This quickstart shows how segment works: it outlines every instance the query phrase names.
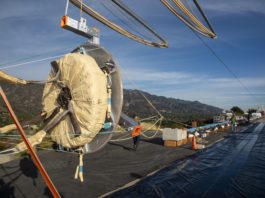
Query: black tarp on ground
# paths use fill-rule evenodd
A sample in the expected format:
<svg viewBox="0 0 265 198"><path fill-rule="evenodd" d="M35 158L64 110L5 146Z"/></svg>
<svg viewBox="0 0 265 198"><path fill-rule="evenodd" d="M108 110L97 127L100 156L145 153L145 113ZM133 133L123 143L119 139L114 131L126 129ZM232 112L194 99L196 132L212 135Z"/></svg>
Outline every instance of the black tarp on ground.
<svg viewBox="0 0 265 198"><path fill-rule="evenodd" d="M84 160L84 183L74 179L74 174L79 161L78 156L73 154L50 151L40 151L38 154L46 170L50 176L58 190L64 198L73 197L80 197L93 198L114 190L130 182L144 177L151 172L169 165L176 160L185 158L195 153L191 148L191 143L177 148L167 148L163 146L163 141L159 135L152 139L147 139L143 138L136 152L129 150L132 146L132 140L121 142L110 143L103 149L95 153L85 155ZM0 198L11 197L22 198L51 197L47 188L41 176L33 163L27 155L19 159L0 165ZM222 138L229 133L222 132L218 132L206 138L208 145ZM154 132L150 132L149 137Z"/></svg>
<svg viewBox="0 0 265 198"><path fill-rule="evenodd" d="M178 161L169 167L163 169L152 176L145 179L131 187L112 194L108 197L195 197L265 197L265 127L264 123L256 123L241 133L231 134L223 141L202 152L192 156L184 160Z"/></svg>

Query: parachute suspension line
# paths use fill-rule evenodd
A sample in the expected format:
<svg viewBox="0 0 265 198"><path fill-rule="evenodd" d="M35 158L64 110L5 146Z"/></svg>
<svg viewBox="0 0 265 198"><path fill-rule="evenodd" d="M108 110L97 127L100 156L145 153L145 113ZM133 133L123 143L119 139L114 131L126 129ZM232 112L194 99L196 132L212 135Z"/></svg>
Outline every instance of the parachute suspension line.
<svg viewBox="0 0 265 198"><path fill-rule="evenodd" d="M229 65L225 63L221 57L217 54L213 48L209 45L198 35L193 31L194 34L202 43L210 52L221 64L238 82L241 86L254 100L258 102L257 98L256 97L242 81L237 75L229 66Z"/></svg>
<svg viewBox="0 0 265 198"><path fill-rule="evenodd" d="M30 59L39 57L42 55L34 55L26 58L22 58L7 62L0 64L0 67L8 65L17 63L21 61L25 61Z"/></svg>
<svg viewBox="0 0 265 198"><path fill-rule="evenodd" d="M150 139L156 136L158 132L160 129L162 122L164 118L164 117L160 112L146 96L140 91L139 90L140 90L137 86L135 82L134 82L126 75L127 73L125 72L125 76L126 78L136 90L138 90L138 92L148 103L157 113L160 117L153 125L146 130L141 133L145 138L149 138ZM149 130L153 128L158 122L159 124L159 125L154 135L152 136L147 136L145 133Z"/></svg>
<svg viewBox="0 0 265 198"><path fill-rule="evenodd" d="M210 35L214 34L208 30L196 17L192 15L190 11L186 8L180 0L173 0L174 3L185 13L198 28L203 32L204 32L209 35Z"/></svg>
<svg viewBox="0 0 265 198"><path fill-rule="evenodd" d="M37 60L30 61L13 65L11 65L4 67L0 68L0 80L3 80L11 83L20 84L42 84L54 82L58 80L59 76L59 72L57 72L56 76L52 79L44 81L43 81L25 80L14 77L1 71L2 70L4 70L21 66L28 64L45 61L47 60L56 58L64 56L66 54L60 54L62 55L53 56ZM96 47L96 48L88 50L86 51L89 52L94 51L99 49L99 47Z"/></svg>
<svg viewBox="0 0 265 198"><path fill-rule="evenodd" d="M14 67L16 67L15 65L21 66L20 65L21 61L25 61L30 59L35 58L46 55L50 53L52 52L48 52L49 53L44 53L31 56L24 58L17 59L15 60L0 64L0 70L5 69L12 68L14 64ZM59 55L58 56L54 56L48 57L46 58L51 59L63 56L66 53L73 48L68 48L70 49L58 50L52 51L53 54L54 53L59 53ZM23 66L25 64L32 63L29 61L24 63L23 62ZM40 59L35 59L38 60L43 61ZM45 61L47 59L43 58L44 59L46 59L44 60L42 60ZM6 67L1 67L1 66L5 66ZM64 54L61 53L64 52ZM7 66L8 68L6 68ZM16 63L18 64L15 64Z"/></svg>
<svg viewBox="0 0 265 198"><path fill-rule="evenodd" d="M206 15L202 9L200 5L197 0L193 0L193 1L195 5L199 11L199 12L207 24L209 28L212 32L212 33L216 34L211 24ZM196 17L199 18L197 14L195 12L188 0L184 0L189 8L190 8L191 13Z"/></svg>
<svg viewBox="0 0 265 198"><path fill-rule="evenodd" d="M195 12L192 6L191 5L188 0L183 0L183 3L184 1L189 8L191 12L195 17L199 18Z"/></svg>
<svg viewBox="0 0 265 198"><path fill-rule="evenodd" d="M167 48L168 46L167 42L163 39L158 38L159 40L159 42L154 42L147 40L146 40L143 38L134 34L135 33L130 32L122 27L118 25L106 18L96 11L87 5L83 3L83 10L84 12L100 22L117 32L127 37L136 41L144 44L149 46L161 48ZM78 8L80 8L80 6L81 0L70 0L71 3Z"/></svg>
<svg viewBox="0 0 265 198"><path fill-rule="evenodd" d="M8 149L1 151L0 150L0 155L3 154L14 154L21 153L21 151L20 150L16 150L13 148L9 149ZM66 153L78 155L80 154L79 149L78 151L74 151L60 150L61 153ZM52 151L57 151L54 149L47 148L40 146L37 145L33 147L35 147L35 148L43 150ZM16 138L8 137L11 135L7 135L7 137L0 136L3 138L14 140L21 141L21 138ZM16 145L18 144L13 142L7 141L5 141L1 140L0 142L8 144ZM51 137L48 135L46 135L46 137ZM16 135L16 136L20 136L21 137L20 135Z"/></svg>
<svg viewBox="0 0 265 198"><path fill-rule="evenodd" d="M22 63L11 65L5 67L1 67L0 69L3 70L14 68L25 65L33 63L42 62L47 60L51 60L52 59L64 56L66 54L59 54L61 55L51 56L46 58L35 60Z"/></svg>
<svg viewBox="0 0 265 198"><path fill-rule="evenodd" d="M119 15L114 12L105 4L107 2L101 2L102 6L107 10L115 17L124 25L128 27L131 31L134 31L140 35L144 38L147 39L145 38L146 36L144 35L136 29L129 23L127 23L120 18L122 17L117 16ZM118 7L117 9L122 15L123 16L127 18L128 18L126 12L125 15L122 14L124 14ZM108 5L109 4L111 3L107 1Z"/></svg>
<svg viewBox="0 0 265 198"><path fill-rule="evenodd" d="M161 0L162 3L175 15L185 24L190 28L195 31L207 37L212 38L216 38L216 36L215 32L211 31L211 27L210 30L206 27L194 16L191 13L179 0L172 0L176 6L178 6L181 11L187 16L188 16L191 21L191 22L188 20L181 14L177 11L177 9L172 6L169 2L169 0Z"/></svg>
<svg viewBox="0 0 265 198"><path fill-rule="evenodd" d="M145 118L141 119L140 118L140 122L147 120L157 120L154 118L157 118L157 116L152 116L150 117Z"/></svg>
<svg viewBox="0 0 265 198"><path fill-rule="evenodd" d="M157 113L161 118L165 118L164 117L160 112L152 103L141 91L138 90L140 90L136 84L137 83L133 82L129 77L128 79L127 72L122 72L126 75L124 75L131 85L137 90L139 91L137 91L148 103Z"/></svg>
<svg viewBox="0 0 265 198"><path fill-rule="evenodd" d="M192 128L192 126L181 122L178 122L174 120L168 119L164 119L165 121L169 121L173 122L177 124L179 124L185 127L186 128ZM162 125L162 120L161 123Z"/></svg>
<svg viewBox="0 0 265 198"><path fill-rule="evenodd" d="M80 154L74 151L70 151L60 150L59 152L63 153L74 154L74 155L78 155ZM50 151L55 151L55 149L51 149L42 147L40 146L36 146L37 149L45 150Z"/></svg>
<svg viewBox="0 0 265 198"><path fill-rule="evenodd" d="M135 28L136 26L135 21L132 20L125 11L120 8L117 4L112 1L108 1L108 4L117 9L121 15L119 16L124 16L124 19L128 19L126 20L130 23L125 23L117 14L116 17L120 19L121 22L123 22L123 24L127 25L130 29L136 32L140 35L144 37L146 36L144 35L136 29ZM113 13L115 12L111 11L111 9L110 8L110 12ZM134 25L131 25L132 24Z"/></svg>
<svg viewBox="0 0 265 198"><path fill-rule="evenodd" d="M130 137L126 138L120 138L112 140L109 141L111 142L117 142L124 141L132 139L131 135ZM126 134L126 136L127 136L127 135Z"/></svg>
<svg viewBox="0 0 265 198"><path fill-rule="evenodd" d="M139 16L134 12L127 6L121 1L123 0L111 0L115 5L119 7L128 15L132 17L132 18L138 22L137 24L140 24L148 30L149 35L153 35L151 37L155 38L154 37L154 36L161 40L162 42L163 40L163 38L153 29Z"/></svg>
<svg viewBox="0 0 265 198"><path fill-rule="evenodd" d="M195 26L182 15L178 12L177 11L168 1L169 0L161 0L162 3L175 15L185 24L190 28L203 35L207 37L210 37L205 33L203 32Z"/></svg>
<svg viewBox="0 0 265 198"><path fill-rule="evenodd" d="M163 119L158 119L160 120L156 120L158 121L156 122L150 127L141 133L142 136L148 139L152 139L153 138L157 135L160 130ZM157 125L158 123L158 126L156 132L151 136L147 136L145 133L150 130Z"/></svg>
<svg viewBox="0 0 265 198"><path fill-rule="evenodd" d="M1 140L0 142L5 143L16 145L17 144L13 142L5 141ZM3 153L11 151L13 151L13 149L6 149L8 150L1 151L0 154ZM16 137L15 141L17 139ZM19 152L19 151L18 150L18 152Z"/></svg>
<svg viewBox="0 0 265 198"><path fill-rule="evenodd" d="M5 70L18 67L25 65L34 63L41 62L48 60L51 60L52 59L61 57L65 55L65 53L62 53L64 54L60 54L55 56L50 56L45 58L29 61L16 64L10 65L8 65L4 67L0 67L0 70ZM96 47L96 48L88 50L86 51L89 52L94 51L99 49L99 47ZM42 55L35 55L37 56L28 57L30 58L20 59L21 60L25 60L29 59L33 57L37 57ZM13 62L9 62L12 63L18 62L16 61L11 61Z"/></svg>
<svg viewBox="0 0 265 198"><path fill-rule="evenodd" d="M9 138L7 139L21 140L21 138L15 138L18 137L22 137L19 135L15 135L11 134L13 135L9 135L3 134L5 135L0 134L1 139L2 138L7 138L5 139ZM47 134L45 137L47 138L52 136ZM79 136L77 134L73 134L73 136ZM55 135L52 137L61 136L59 135ZM30 137L32 136L27 136Z"/></svg>
<svg viewBox="0 0 265 198"><path fill-rule="evenodd" d="M132 23L137 28L143 28L143 27L148 30L147 33L149 34L149 38L148 36L143 34L137 30L133 30L135 31L144 38L147 39L154 39L155 37L161 39L159 40L163 40L163 38L157 33L148 25L145 23L143 19L142 19L134 12L127 6L119 0L111 0L109 4L111 3L126 19L127 17L128 22ZM133 19L135 20L132 20Z"/></svg>
<svg viewBox="0 0 265 198"><path fill-rule="evenodd" d="M203 11L200 5L197 0L193 0L193 1L198 9L200 13L206 22L211 31L215 34L216 34L211 24L206 15Z"/></svg>
<svg viewBox="0 0 265 198"><path fill-rule="evenodd" d="M148 139L152 139L153 138L157 135L160 130L161 124L162 124L162 120L161 118L154 123L154 124L144 131L142 132L141 133L142 136ZM109 141L112 142L117 142L124 141L132 139L131 135L130 137L125 137L129 135L126 134L126 135L120 138L112 140ZM157 130L156 130L154 134L150 136L146 135L146 131L147 132L153 128L153 127L157 125L158 124Z"/></svg>

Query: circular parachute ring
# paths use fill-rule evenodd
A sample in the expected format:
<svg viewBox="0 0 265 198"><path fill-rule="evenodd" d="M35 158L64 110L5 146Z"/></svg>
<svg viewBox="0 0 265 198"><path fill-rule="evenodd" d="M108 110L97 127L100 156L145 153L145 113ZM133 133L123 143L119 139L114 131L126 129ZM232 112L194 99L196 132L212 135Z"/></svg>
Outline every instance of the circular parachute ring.
<svg viewBox="0 0 265 198"><path fill-rule="evenodd" d="M71 53L56 61L57 69L53 68L48 78L51 79L59 72L59 81L53 83L49 83L45 85L42 104L43 104L43 112L47 114L46 117L52 116L53 110L60 106L60 109L59 113L66 111L65 106L61 105L58 99L61 96L62 90L69 90L69 102L72 108L73 114L80 130L80 134L76 134L71 119L71 115L68 115L61 120L51 131L51 136L52 140L66 148L71 148L84 147L84 152L95 152L101 148L111 139L113 131L117 125L121 113L122 103L122 88L119 70L112 58L110 54L106 52L103 48L90 44L86 44L76 49ZM111 127L105 128L109 104L107 103L111 101ZM112 63L112 70L108 75L103 68L110 63ZM107 87L110 81L111 83L110 87L112 95L110 100Z"/></svg>

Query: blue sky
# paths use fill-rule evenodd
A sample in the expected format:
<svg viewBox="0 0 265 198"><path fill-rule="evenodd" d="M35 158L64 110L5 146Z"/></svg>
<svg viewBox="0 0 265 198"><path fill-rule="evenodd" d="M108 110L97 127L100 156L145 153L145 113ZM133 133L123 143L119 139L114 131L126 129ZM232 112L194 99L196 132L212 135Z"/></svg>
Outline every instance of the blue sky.
<svg viewBox="0 0 265 198"><path fill-rule="evenodd" d="M130 4L132 9L144 19L168 41L170 47L166 49L159 49L146 46L135 42L105 27L87 16L88 24L101 28L101 45L113 54L116 61L120 64L123 75L125 88L136 88L128 82L127 78L131 79L137 84L137 88L154 94L194 101L198 101L223 108L228 110L232 106L237 105L245 109L258 106L265 103L265 75L265 0L235 0L231 1L227 0L220 1L200 0L201 4L214 27L218 35L218 39L214 40L203 38L216 52L239 78L251 92L252 97L245 90L196 37L192 31L183 24L161 4L159 0L131 0ZM61 29L59 25L60 19L64 14L66 0L59 0L55 1L49 0L0 0L0 67L11 65L17 60L42 54L42 55L31 59L38 59L67 53L77 46L85 42L85 39L65 30ZM5 71L22 78L31 79L46 79L50 66L50 60L6 70ZM72 7L70 13L77 17L78 10Z"/></svg>

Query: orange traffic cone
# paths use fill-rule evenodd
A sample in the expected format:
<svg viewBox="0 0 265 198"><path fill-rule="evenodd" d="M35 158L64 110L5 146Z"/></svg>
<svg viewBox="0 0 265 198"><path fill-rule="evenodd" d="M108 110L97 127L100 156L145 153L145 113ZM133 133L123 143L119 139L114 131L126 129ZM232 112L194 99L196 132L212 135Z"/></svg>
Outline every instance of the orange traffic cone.
<svg viewBox="0 0 265 198"><path fill-rule="evenodd" d="M195 134L192 138L192 150L196 150L197 147L196 140Z"/></svg>

